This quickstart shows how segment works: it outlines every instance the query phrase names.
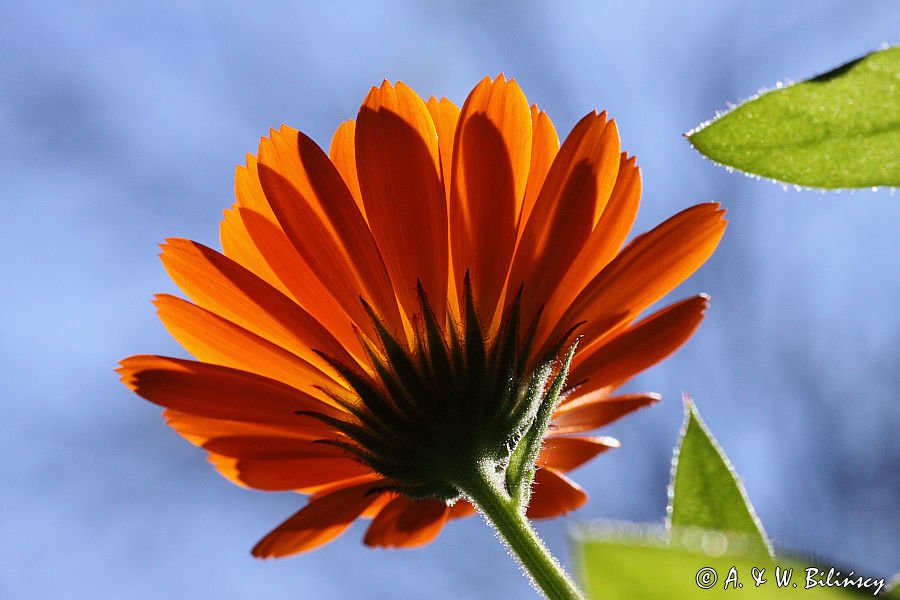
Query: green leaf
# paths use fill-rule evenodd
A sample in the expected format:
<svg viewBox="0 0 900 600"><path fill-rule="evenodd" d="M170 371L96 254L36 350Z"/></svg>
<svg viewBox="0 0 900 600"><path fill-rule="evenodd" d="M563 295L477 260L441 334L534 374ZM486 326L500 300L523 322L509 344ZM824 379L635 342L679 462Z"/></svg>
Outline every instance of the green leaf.
<svg viewBox="0 0 900 600"><path fill-rule="evenodd" d="M888 584L889 588L884 594L883 598L892 599L900 599L900 573L894 575L892 579Z"/></svg>
<svg viewBox="0 0 900 600"><path fill-rule="evenodd" d="M669 512L671 526L674 530L680 528L695 528L725 532L744 537L750 545L746 554L771 555L770 545L762 527L732 466L700 418L692 401L685 395L685 421L680 442L674 456Z"/></svg>
<svg viewBox="0 0 900 600"><path fill-rule="evenodd" d="M861 592L871 596L879 583L873 582L864 590L816 585L807 588L807 565L795 559L779 558L774 560L766 556L749 557L731 553L732 539L721 533L694 530L681 541L669 544L662 534L647 534L632 526L626 530L601 532L586 530L576 534L575 556L585 590L590 598L606 599L653 600L660 598L675 600L699 598L736 598L820 600L848 600ZM813 579L821 582L828 577L817 571Z"/></svg>
<svg viewBox="0 0 900 600"><path fill-rule="evenodd" d="M900 46L870 54L810 80L770 91L746 102L719 118L701 126L686 135L691 144L702 154L720 164L786 183L823 188L846 188L900 185Z"/></svg>

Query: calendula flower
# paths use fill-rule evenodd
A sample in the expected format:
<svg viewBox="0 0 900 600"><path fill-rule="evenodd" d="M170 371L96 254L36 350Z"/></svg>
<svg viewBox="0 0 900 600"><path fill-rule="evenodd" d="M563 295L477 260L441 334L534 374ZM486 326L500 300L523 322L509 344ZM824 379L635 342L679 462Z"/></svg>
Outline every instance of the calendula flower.
<svg viewBox="0 0 900 600"><path fill-rule="evenodd" d="M694 205L622 247L636 216L642 184L634 159L621 152L616 125L602 113L584 116L561 145L548 115L529 105L517 84L502 77L480 81L460 109L447 99L424 101L404 83L371 88L355 121L344 122L335 132L328 155L305 134L285 126L260 141L259 152L236 170L236 202L221 223L222 253L185 239L168 239L161 256L167 272L191 300L157 295L158 314L169 331L197 361L141 354L121 361L122 380L142 397L165 407L166 420L179 434L206 450L217 469L234 483L262 490L293 490L311 496L307 504L259 542L252 553L265 558L306 551L337 537L358 517L372 519L364 543L375 546L410 547L430 542L448 521L474 513L473 502L497 524L496 503L533 518L555 517L583 505L587 494L565 474L618 442L610 438L583 435L659 398L653 394L614 395L614 390L685 343L700 322L708 302L704 296L689 297L637 321L642 312L687 278L712 254L726 226L717 203Z"/></svg>

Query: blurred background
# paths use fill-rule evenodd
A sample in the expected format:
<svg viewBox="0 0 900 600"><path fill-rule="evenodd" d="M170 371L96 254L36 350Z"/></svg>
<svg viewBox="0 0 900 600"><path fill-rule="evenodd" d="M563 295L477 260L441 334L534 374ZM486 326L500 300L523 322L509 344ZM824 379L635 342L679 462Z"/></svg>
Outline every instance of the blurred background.
<svg viewBox="0 0 900 600"><path fill-rule="evenodd" d="M600 518L662 523L671 455L682 419L681 391L689 392L736 467L774 543L884 577L900 570L900 409L900 262L900 200L889 190L820 194L726 173L694 152L680 134L776 82L808 78L899 39L900 3L887 1L683 2L357 2L53 2L3 3L0 13L0 168L7 214L0 221L2 296L0 351L0 479L0 598L528 598L534 593L479 517L451 524L431 546L413 551L370 550L361 544L362 523L326 548L287 560L263 563L248 556L251 545L305 502L299 495L252 492L229 484L207 465L203 454L164 426L157 407L126 391L112 371L119 359L138 352L185 356L155 319L151 294L176 291L157 260L157 243L177 235L218 247L218 219L233 200L233 169L271 128L288 122L326 146L336 125L354 116L369 87L387 79L405 81L422 95L446 96L460 104L479 78L505 71L551 116L562 138L587 111L606 108L617 121L625 149L637 155L644 174L643 204L635 232L644 231L689 204L717 199L729 209L730 227L714 258L668 300L706 291L713 307L699 332L677 355L628 384L627 390L661 392L665 400L605 430L624 444L574 474L591 495L588 505L570 517L538 526L554 550L571 563L566 532L571 525Z"/></svg>

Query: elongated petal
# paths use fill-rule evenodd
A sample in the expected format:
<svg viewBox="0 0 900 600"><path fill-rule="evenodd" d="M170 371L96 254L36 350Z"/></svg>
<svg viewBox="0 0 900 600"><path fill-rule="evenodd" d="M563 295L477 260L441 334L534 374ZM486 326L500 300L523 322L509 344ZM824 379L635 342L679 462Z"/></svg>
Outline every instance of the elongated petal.
<svg viewBox="0 0 900 600"><path fill-rule="evenodd" d="M708 296L700 295L679 302L660 310L607 341L593 348L589 346L571 372L571 381L578 382L585 381L580 388L580 393L587 393L600 388L620 386L633 376L667 357L689 339L701 322L708 305Z"/></svg>
<svg viewBox="0 0 900 600"><path fill-rule="evenodd" d="M341 176L326 155L309 137L288 127L282 127L280 131L271 133L271 138L261 140L259 151L259 174L261 185L282 229L305 262L347 314L352 316L355 323L365 326L369 321L359 302L360 295L369 302L395 333L404 330L388 272L369 229Z"/></svg>
<svg viewBox="0 0 900 600"><path fill-rule="evenodd" d="M220 241L225 255L259 276L280 291L290 296L288 289L272 268L241 217L239 207L249 208L266 215L273 223L277 222L269 206L259 182L256 159L251 155L247 155L247 166L236 166L234 191L237 202L233 208L224 211L224 217L220 225Z"/></svg>
<svg viewBox="0 0 900 600"><path fill-rule="evenodd" d="M554 434L579 433L596 429L606 425L634 411L657 402L662 398L657 394L643 393L609 396L603 389L591 394L580 397L559 407L554 414L551 427Z"/></svg>
<svg viewBox="0 0 900 600"><path fill-rule="evenodd" d="M560 283L572 262L581 250L606 206L615 182L619 163L619 139L614 123L606 121L605 114L591 113L581 120L566 139L546 177L535 205L531 219L525 225L525 231L517 248L511 272L508 293L515 293L524 284L526 288L523 298L523 320L529 323L536 312Z"/></svg>
<svg viewBox="0 0 900 600"><path fill-rule="evenodd" d="M461 110L451 101L446 98L437 99L431 96L426 104L435 126L437 132L442 178L444 185L446 198L450 198L450 189L452 173L452 161L455 133Z"/></svg>
<svg viewBox="0 0 900 600"><path fill-rule="evenodd" d="M287 436L311 440L320 439L322 432L322 427L320 423L311 419L305 419L298 423L288 422L283 424L261 423L207 417L168 408L163 411L167 424L192 444L202 446L211 440L222 437L241 436Z"/></svg>
<svg viewBox="0 0 900 600"><path fill-rule="evenodd" d="M590 282L561 319L561 323L587 322L580 332L586 336L584 346L589 346L611 329L630 321L648 306L679 285L707 260L715 249L724 231L726 222L717 202L696 205L677 214L647 233L636 238L599 274Z"/></svg>
<svg viewBox="0 0 900 600"><path fill-rule="evenodd" d="M223 475L240 485L263 490L292 490L310 493L324 486L333 486L337 483L350 481L368 475L373 475L371 470L350 457L346 451L333 445L318 443L317 441L277 435L234 435L214 438L204 443L202 447L210 453L210 460Z"/></svg>
<svg viewBox="0 0 900 600"><path fill-rule="evenodd" d="M612 448L619 447L619 443L616 439L609 437L586 437L551 435L545 438L541 452L537 461L537 465L551 467L561 472L567 472L576 468L593 458L600 453Z"/></svg>
<svg viewBox="0 0 900 600"><path fill-rule="evenodd" d="M493 81L485 77L472 91L461 110L454 146L450 207L451 244L457 294L463 290L463 279L469 271L473 287L476 307L483 312L482 319L487 324L491 323L509 271L530 164L532 139L531 114L526 100L515 81L507 82L502 75Z"/></svg>
<svg viewBox="0 0 900 600"><path fill-rule="evenodd" d="M518 227L518 237L521 238L530 217L533 208L548 173L560 147L558 135L554 126L546 113L541 111L535 103L531 108L533 138L531 157L525 195Z"/></svg>
<svg viewBox="0 0 900 600"><path fill-rule="evenodd" d="M551 291L547 299L542 316L546 323L557 323L574 300L597 274L614 258L627 237L635 219L640 202L641 186L640 170L636 167L634 158L629 158L622 152L615 185L609 200L595 227L568 268L559 285ZM544 340L537 340L539 345Z"/></svg>
<svg viewBox="0 0 900 600"><path fill-rule="evenodd" d="M413 500L403 496L399 496L387 504L377 515L368 529L364 539L366 545L380 547L417 547L428 543L436 537L446 523L450 511L446 504L435 500Z"/></svg>
<svg viewBox="0 0 900 600"><path fill-rule="evenodd" d="M224 217L220 225L220 240L224 254L286 295L290 295L290 291L276 274L260 251L259 247L255 244L240 215L236 209L229 209L224 211Z"/></svg>
<svg viewBox="0 0 900 600"><path fill-rule="evenodd" d="M283 232L277 225L277 220L268 203L259 181L257 160L254 156L248 154L246 158L246 166L236 166L234 191L237 202L231 209L224 211L224 218L220 225L220 239L224 254L263 279L287 296L293 295L288 286L276 272L272 265L272 256L266 256L266 249L254 235L241 215L241 210L251 210L263 216L277 231L270 233L270 238L275 238L266 245L270 248L276 248L291 260L297 256Z"/></svg>
<svg viewBox="0 0 900 600"><path fill-rule="evenodd" d="M355 146L356 125L354 120L349 120L342 123L336 130L332 138L329 150L329 157L337 170L340 174L364 218L367 219L357 172Z"/></svg>
<svg viewBox="0 0 900 600"><path fill-rule="evenodd" d="M451 101L442 97L440 101L431 96L426 104L437 131L441 170L441 176L444 187L447 209L448 229L450 221L450 213L449 202L452 177L452 162L455 134L461 110ZM450 313L451 322L457 322L461 313L455 279L453 275L452 248L448 246L448 262L447 303Z"/></svg>
<svg viewBox="0 0 900 600"><path fill-rule="evenodd" d="M327 375L305 360L233 323L209 311L182 299L161 293L155 300L159 317L173 337L189 352L200 361L232 367L280 381L318 397L320 392L312 386L343 387L342 383L332 376Z"/></svg>
<svg viewBox="0 0 900 600"><path fill-rule="evenodd" d="M250 488L267 491L292 491L307 492L318 487L348 480L372 473L371 469L347 457L263 459L251 459L237 458L210 453L210 460L220 472L228 471L228 478Z"/></svg>
<svg viewBox="0 0 900 600"><path fill-rule="evenodd" d="M295 354L322 369L328 369L327 363L313 351L318 350L350 364L353 360L346 350L323 325L290 299L255 275L223 255L198 243L179 239L169 239L163 247L162 261L167 271L178 286L199 305Z"/></svg>
<svg viewBox="0 0 900 600"><path fill-rule="evenodd" d="M256 157L248 154L246 167L238 167L235 179L235 192L238 202L234 209L227 211L220 232L225 254L238 262L296 301L315 318L327 326L337 339L354 355L362 357L363 353L351 325L351 319L336 301L295 248L281 227L261 186ZM245 248L247 237L255 248Z"/></svg>
<svg viewBox="0 0 900 600"><path fill-rule="evenodd" d="M379 493L373 491L373 483L365 483L314 496L305 507L288 519L267 535L253 548L252 553L255 557L266 558L281 557L310 550L331 541L345 531L364 510L378 499Z"/></svg>
<svg viewBox="0 0 900 600"><path fill-rule="evenodd" d="M340 419L344 413L314 397L279 382L232 368L174 358L146 355L138 355L123 360L118 370L124 383L145 399L165 407L203 417L273 425L310 427L312 419L297 415L296 411L313 411ZM335 432L320 424L318 438L335 437Z"/></svg>
<svg viewBox="0 0 900 600"><path fill-rule="evenodd" d="M582 488L560 472L550 467L544 467L537 470L535 475L533 493L526 513L529 518L534 519L551 518L573 511L586 503L588 497Z"/></svg>
<svg viewBox="0 0 900 600"><path fill-rule="evenodd" d="M365 355L353 325L353 316L347 313L299 254L285 235L277 221L266 218L254 210L238 207L238 213L259 251L281 283L280 289L285 289L287 295L293 298L310 316L323 325L346 350L357 358Z"/></svg>
<svg viewBox="0 0 900 600"><path fill-rule="evenodd" d="M248 460L261 460L265 459L274 460L299 459L343 458L348 456L346 451L334 445L319 443L314 440L305 439L289 436L267 435L232 435L214 438L203 444L204 449L224 456Z"/></svg>
<svg viewBox="0 0 900 600"><path fill-rule="evenodd" d="M446 298L448 258L447 208L441 176L437 131L424 101L404 84L399 82L395 88L385 81L381 87L372 89L360 109L356 129L356 158L360 187L371 229L383 257L401 305L408 316L419 310L415 283L419 280L430 298ZM445 302L438 302L433 306L438 322L443 323Z"/></svg>

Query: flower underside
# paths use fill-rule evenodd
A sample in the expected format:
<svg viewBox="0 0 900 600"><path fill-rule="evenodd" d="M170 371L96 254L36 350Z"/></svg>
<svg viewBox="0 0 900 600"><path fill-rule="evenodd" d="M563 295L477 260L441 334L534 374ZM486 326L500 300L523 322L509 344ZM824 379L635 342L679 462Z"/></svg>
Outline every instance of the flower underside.
<svg viewBox="0 0 900 600"><path fill-rule="evenodd" d="M310 411L297 412L320 420L344 434L348 440L320 440L346 450L390 481L383 487L413 498L435 498L452 504L462 494L456 482L468 479L475 468L500 475L506 471L514 451L536 424L542 430L526 437L542 440L544 428L535 422L542 405L550 404L544 412L551 413L566 374L559 370L555 395L546 388L561 348L572 332L566 334L532 365L530 350L541 312L523 329L520 319L521 289L503 316L499 330L492 340L487 340L476 310L468 272L464 282L464 307L459 324L451 322L444 332L431 308L421 283L416 284L420 310L413 318L415 349L396 339L366 301L362 301L378 336L377 346L360 334L373 374L343 364L324 354L320 354L344 379L356 396L320 387L322 391L347 411L348 420Z"/></svg>
<svg viewBox="0 0 900 600"><path fill-rule="evenodd" d="M288 556L329 543L359 519L372 519L363 542L378 547L416 547L431 542L448 522L474 514L516 513L514 521L557 517L583 506L588 494L567 475L619 442L590 433L660 399L655 393L616 393L632 377L664 359L689 339L703 318L708 299L696 294L641 317L710 257L726 226L718 203L695 204L628 242L640 203L642 179L634 157L622 152L615 122L595 110L580 120L561 143L549 116L528 101L515 82L501 77L479 81L460 108L448 99L423 99L405 84L385 82L367 95L356 118L338 126L327 152L301 131L285 126L271 132L235 174L236 204L224 212L220 251L186 239L170 238L162 246L162 264L188 299L162 293L154 299L161 321L193 359L141 354L123 360L118 370L129 389L162 407L168 424L187 440L207 451L215 468L230 481L253 489L307 494L306 504L262 539L252 552L259 557ZM577 360L573 360L576 327L580 342Z"/></svg>

